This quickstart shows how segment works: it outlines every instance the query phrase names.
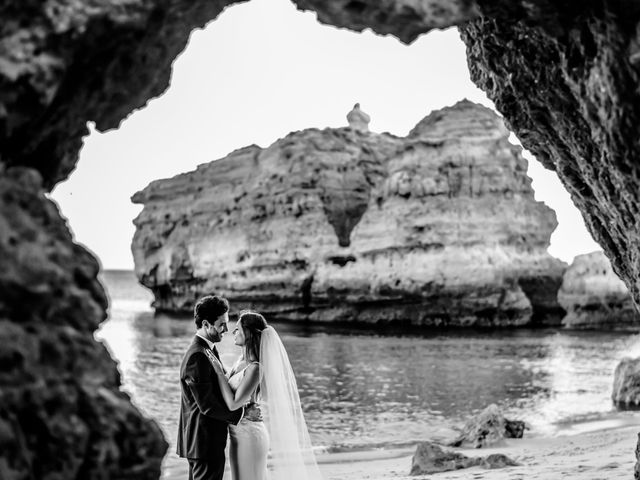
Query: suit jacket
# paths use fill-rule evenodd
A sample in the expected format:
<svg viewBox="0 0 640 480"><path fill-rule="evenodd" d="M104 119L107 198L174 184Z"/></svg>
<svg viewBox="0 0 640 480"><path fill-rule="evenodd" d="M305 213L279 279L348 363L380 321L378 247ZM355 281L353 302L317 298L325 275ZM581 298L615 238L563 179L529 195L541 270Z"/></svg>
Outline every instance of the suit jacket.
<svg viewBox="0 0 640 480"><path fill-rule="evenodd" d="M227 442L228 424L237 424L242 416L242 408L231 412L224 402L214 370L206 356L205 351L209 349L207 342L196 335L182 361L180 369L181 395L181 402L177 448L177 454L181 457L194 459L217 458L224 450ZM218 356L214 348L214 353Z"/></svg>

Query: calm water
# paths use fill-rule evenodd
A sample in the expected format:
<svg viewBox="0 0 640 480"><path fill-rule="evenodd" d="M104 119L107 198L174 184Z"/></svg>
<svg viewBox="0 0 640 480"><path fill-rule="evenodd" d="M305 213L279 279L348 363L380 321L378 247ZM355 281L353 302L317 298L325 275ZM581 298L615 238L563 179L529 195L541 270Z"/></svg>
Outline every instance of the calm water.
<svg viewBox="0 0 640 480"><path fill-rule="evenodd" d="M468 417L492 403L498 403L510 418L526 420L532 427L530 435L554 433L578 422L606 419L621 416L613 411L610 399L614 368L623 356L640 356L640 336L615 333L570 333L550 331L452 332L426 334L368 331L331 327L309 327L286 324L275 324L289 353L297 378L304 410L314 445L336 448L366 448L404 444L418 440L450 438L453 428L461 426ZM159 422L171 444L167 466L178 461L174 453L179 403L179 363L194 333L193 320L154 316L150 307L151 295L137 284L132 272L104 272L103 280L111 298L110 316L95 336L104 340L119 363L125 389L141 409ZM239 353L229 333L221 342L220 349L224 362L230 365Z"/></svg>

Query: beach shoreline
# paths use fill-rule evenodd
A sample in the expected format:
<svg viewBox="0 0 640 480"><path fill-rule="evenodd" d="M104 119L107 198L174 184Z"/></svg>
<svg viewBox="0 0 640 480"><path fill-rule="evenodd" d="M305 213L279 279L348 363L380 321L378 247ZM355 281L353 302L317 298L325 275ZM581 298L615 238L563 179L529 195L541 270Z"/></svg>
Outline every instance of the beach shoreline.
<svg viewBox="0 0 640 480"><path fill-rule="evenodd" d="M633 478L633 472L636 461L635 450L640 430L640 417L629 417L612 421L589 422L567 429L567 433L555 436L536 436L520 439L507 439L500 445L485 449L459 448L454 450L468 456L485 456L496 453L504 454L518 462L521 466L492 470L488 470L478 467L427 475L409 476L415 446L392 449L329 453L318 455L318 462L325 480L408 480L415 479L460 480L472 478L476 480L510 480L514 479L541 480L571 479L582 480L609 480ZM171 470L163 472L162 480L187 480L186 460L182 468L174 465ZM225 480L231 480L228 470L225 474Z"/></svg>

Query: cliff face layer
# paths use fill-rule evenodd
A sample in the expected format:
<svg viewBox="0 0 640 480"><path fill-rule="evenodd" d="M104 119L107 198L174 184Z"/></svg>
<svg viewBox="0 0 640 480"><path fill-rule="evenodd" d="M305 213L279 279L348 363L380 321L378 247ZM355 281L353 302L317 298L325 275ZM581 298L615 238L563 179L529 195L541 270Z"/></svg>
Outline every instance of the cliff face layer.
<svg viewBox="0 0 640 480"><path fill-rule="evenodd" d="M404 138L346 128L301 131L290 134L264 150L253 145L172 179L156 181L132 198L146 207L135 221L137 228L132 246L138 278L156 294L156 308L170 310L190 310L198 296L212 291L226 296L238 307L252 307L278 318L324 321L405 322L420 325L521 325L549 320L558 322L563 312L555 300L564 264L545 253L556 222L554 211L534 200L525 160L507 138L509 133L493 111L464 100L425 118Z"/></svg>
<svg viewBox="0 0 640 480"><path fill-rule="evenodd" d="M580 328L584 329L593 328L627 328L636 329L640 328L640 316L634 307L633 303L626 286L613 271L610 262L601 251L578 256L564 274L562 286L558 294L558 300L567 312L562 324L569 328Z"/></svg>

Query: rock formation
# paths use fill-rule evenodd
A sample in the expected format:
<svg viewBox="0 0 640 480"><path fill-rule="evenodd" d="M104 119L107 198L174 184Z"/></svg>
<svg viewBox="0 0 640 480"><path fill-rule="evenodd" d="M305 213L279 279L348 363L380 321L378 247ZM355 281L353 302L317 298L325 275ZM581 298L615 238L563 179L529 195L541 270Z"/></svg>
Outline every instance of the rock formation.
<svg viewBox="0 0 640 480"><path fill-rule="evenodd" d="M558 300L567 312L562 324L568 328L579 328L583 329L594 328L636 329L640 328L640 316L634 306L627 287L614 272L609 261L602 252L593 252L588 254L577 256L572 264L564 274L562 286L558 294Z"/></svg>
<svg viewBox="0 0 640 480"><path fill-rule="evenodd" d="M554 212L533 198L526 161L507 139L509 133L493 111L465 100L426 117L404 138L344 128L298 131L263 150L254 146L238 150L227 157L171 179L155 181L132 199L146 206L135 221L137 228L132 247L138 278L155 293L157 309L190 311L196 298L208 291L226 295L237 307L254 307L274 318L323 321L391 322L438 326L456 325L503 326L526 325L548 319L558 322L563 313L555 299L565 265L545 252L556 223Z"/></svg>
<svg viewBox="0 0 640 480"><path fill-rule="evenodd" d="M368 125L370 121L370 116L361 110L359 103L356 103L351 111L347 114L347 118L349 125L351 129L364 133L370 132Z"/></svg>
<svg viewBox="0 0 640 480"><path fill-rule="evenodd" d="M468 457L458 452L442 449L440 446L430 442L421 442L417 447L412 460L410 475L429 475L437 473L462 469L478 466L487 469L494 469L521 465L505 455L501 454L492 454L485 457Z"/></svg>
<svg viewBox="0 0 640 480"><path fill-rule="evenodd" d="M459 25L466 43L472 79L487 93L526 148L557 173L583 215L592 234L602 247L636 303L640 301L640 254L638 214L640 108L638 83L640 5L636 2L550 2L546 0L384 0L373 2L346 0L294 0L300 9L314 10L322 22L359 31L369 28L381 34L392 34L407 44L431 29ZM164 3L157 0L101 0L88 4L70 0L27 2L0 0L0 166L2 239L0 266L10 287L0 289L4 331L22 330L29 345L40 341L39 330L21 317L25 304L34 304L42 328L49 328L47 312L57 310L60 285L68 287L70 304L102 290L94 283L95 275L75 275L76 258L89 258L85 251L74 245L59 215L44 218L37 213L54 208L43 194L68 175L75 166L87 122L92 121L100 131L116 127L124 117L167 89L172 61L183 48L192 30L215 18L232 0L178 0ZM127 451L128 441L158 435L125 405L120 411L132 414L128 435L114 435L118 462L104 456L106 468L100 470L101 477L124 478L117 465L137 466L137 478L146 478L155 468ZM105 312L98 301L88 317L56 317L56 328L62 324L81 333L77 345L85 345L77 362L56 364L55 374L63 379L81 363L87 368L109 365L101 346L94 343L90 331L69 326L78 322L95 325ZM27 394L29 379L17 380L14 363L2 362L0 390ZM48 431L41 425L67 411L64 403L53 403L40 413L40 427L30 424L39 434ZM39 177L25 193L31 206L14 202L25 178L33 178L37 170ZM0 396L2 419L17 416L21 407ZM21 249L23 237L29 246L48 238L51 225L59 227L59 241ZM7 452L23 438L5 435L0 465L6 465ZM40 445L66 452L66 445L41 434ZM103 435L108 416L86 428L94 435ZM37 262L43 249L57 265L52 271ZM51 365L44 356L33 369L39 373ZM56 254L65 250L80 252L68 261ZM19 229L8 218L22 218L29 228ZM35 461L24 468L38 479ZM40 268L56 275L40 276ZM107 391L117 392L117 381Z"/></svg>
<svg viewBox="0 0 640 480"><path fill-rule="evenodd" d="M612 396L613 403L620 408L631 408L636 409L640 408L640 358L624 358L615 369Z"/></svg>
<svg viewBox="0 0 640 480"><path fill-rule="evenodd" d="M98 263L85 249L73 243L70 233L57 208L42 192L42 182L38 171L18 166L0 176L0 365L0 479L90 479L94 478L143 479L158 478L161 460L167 447L158 426L143 418L130 402L128 396L119 390L120 376L105 347L93 339L93 332L106 316L107 299L97 278Z"/></svg>
<svg viewBox="0 0 640 480"><path fill-rule="evenodd" d="M450 446L458 447L463 446L469 446L475 448L481 448L493 445L502 441L506 438L522 438L526 427L524 421L512 420L506 419L496 404L491 404L477 415L467 421L457 439L450 443Z"/></svg>

